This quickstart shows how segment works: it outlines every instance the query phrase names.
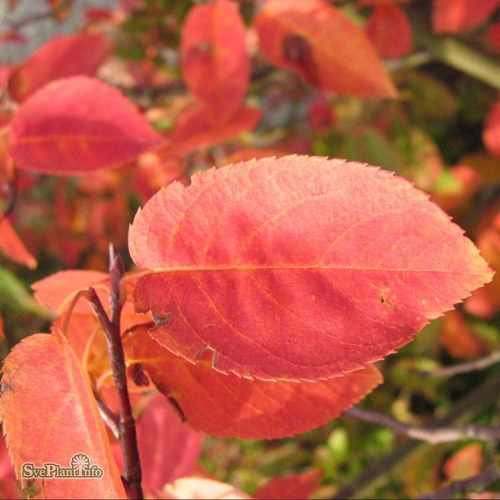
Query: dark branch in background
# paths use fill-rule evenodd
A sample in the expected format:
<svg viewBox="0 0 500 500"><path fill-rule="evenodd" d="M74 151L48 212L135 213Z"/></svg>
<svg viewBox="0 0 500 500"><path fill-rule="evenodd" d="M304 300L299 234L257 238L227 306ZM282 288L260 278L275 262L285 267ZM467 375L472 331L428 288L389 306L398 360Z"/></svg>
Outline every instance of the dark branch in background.
<svg viewBox="0 0 500 500"><path fill-rule="evenodd" d="M495 465L491 465L477 475L470 478L452 483L447 487L417 498L420 500L432 500L456 498L456 495L464 496L466 494L472 492L482 492L492 483L500 478L500 470Z"/></svg>
<svg viewBox="0 0 500 500"><path fill-rule="evenodd" d="M428 427L420 427L404 423L388 415L381 413L357 407L354 407L346 411L346 414L354 418L378 425L387 427L394 431L395 434L400 435L434 444L457 441L465 439L492 440L500 440L500 427L481 426L472 424L460 426Z"/></svg>
<svg viewBox="0 0 500 500"><path fill-rule="evenodd" d="M127 384L125 359L121 339L120 318L123 302L120 283L124 273L123 261L110 246L110 279L111 289L110 293L111 319L107 315L97 294L93 288L88 288L86 297L90 304L105 333L114 382L118 393L120 406L118 420L118 431L124 460L125 480L128 497L136 499L143 499L141 484L142 477L137 442L135 423L132 413Z"/></svg>
<svg viewBox="0 0 500 500"><path fill-rule="evenodd" d="M367 468L351 483L340 488L331 499L345 499L362 495L363 491L367 488L374 482L390 475L392 469L397 466L402 464L406 458L420 447L423 446L422 442L412 439L408 439L395 447L393 451L385 456L374 461L372 465ZM470 418L477 414L485 408L493 405L497 403L500 390L500 373L495 373L479 386L467 394L455 403L454 407L444 417L434 420L433 426L444 426L449 425L466 416Z"/></svg>
<svg viewBox="0 0 500 500"><path fill-rule="evenodd" d="M425 377L451 377L460 374L467 373L473 371L485 369L499 362L500 362L500 351L495 351L486 357L484 357L468 362L452 366L439 368L429 371L418 371L418 374Z"/></svg>

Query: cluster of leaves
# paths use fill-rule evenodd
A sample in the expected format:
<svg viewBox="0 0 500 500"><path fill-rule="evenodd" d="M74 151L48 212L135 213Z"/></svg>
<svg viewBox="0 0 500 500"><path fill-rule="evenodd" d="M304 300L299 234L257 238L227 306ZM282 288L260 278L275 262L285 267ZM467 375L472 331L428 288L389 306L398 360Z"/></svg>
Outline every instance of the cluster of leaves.
<svg viewBox="0 0 500 500"><path fill-rule="evenodd" d="M382 381L381 367L392 384L371 396L374 407L391 408L400 420L421 422L419 399L438 412L471 389L471 381L459 384L454 395L440 377L425 378L415 373L441 362L489 355L499 347L500 277L494 275L464 231L474 240L492 269L500 271L500 219L498 189L500 166L500 69L492 58L500 52L499 25L494 19L498 1L435 0L429 4L416 1L350 0L333 5L325 0L242 2L219 0L199 3L146 0L118 2L117 11L89 10L80 33L55 37L22 62L0 67L0 186L2 199L0 287L6 346L12 348L4 363L0 409L4 432L2 494L19 495L13 479L25 463L66 465L75 453L84 453L105 471L102 479L22 481L24 493L41 498L120 498L127 495L120 477L131 458L120 450L122 398L115 395L116 360L108 355L109 329L116 326L124 353L142 463L145 493L156 498L217 497L248 498L247 494L215 480L197 467L205 435L246 439L283 439L323 426L365 397ZM455 454L443 448L430 461L425 448L413 457L393 489L408 496L441 486L440 471L449 481L481 471L488 450L462 444ZM347 429L332 423L314 449L324 455L308 456L305 465L323 469L323 494L330 495L365 466L373 450L348 458ZM302 463L289 478L237 483L258 498L306 497L319 487L321 470L301 471ZM108 243L131 257L129 273L117 275L116 258L108 269ZM464 305L430 324L421 338L379 368L373 364L413 340L413 335L465 299ZM25 23L0 35L2 43L23 43ZM47 2L48 16L65 16L73 2ZM390 449L393 434L367 441ZM480 417L487 420L492 402L483 399ZM366 430L350 423L354 438ZM33 287L34 297L27 293L21 275ZM215 473L214 459L205 465Z"/></svg>

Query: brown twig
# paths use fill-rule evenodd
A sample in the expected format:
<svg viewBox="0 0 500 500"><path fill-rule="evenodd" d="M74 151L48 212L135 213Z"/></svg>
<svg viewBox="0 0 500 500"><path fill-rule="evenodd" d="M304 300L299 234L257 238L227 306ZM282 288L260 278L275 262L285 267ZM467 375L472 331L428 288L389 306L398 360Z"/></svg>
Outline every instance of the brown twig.
<svg viewBox="0 0 500 500"><path fill-rule="evenodd" d="M463 496L470 492L481 492L492 483L498 479L500 479L500 470L495 465L491 465L477 475L467 479L454 482L447 487L422 496L418 497L419 500L435 500L455 498L459 495Z"/></svg>
<svg viewBox="0 0 500 500"><path fill-rule="evenodd" d="M118 416L113 413L100 399L96 397L96 399L100 415L103 419L115 437L115 438L119 439L120 435L119 430L119 421Z"/></svg>
<svg viewBox="0 0 500 500"><path fill-rule="evenodd" d="M124 459L125 479L127 492L130 498L137 499L143 499L143 494L141 484L142 477L137 442L136 430L127 386L126 367L120 332L120 317L123 304L120 288L120 283L124 273L124 267L121 258L115 253L114 248L110 246L110 279L111 289L110 293L111 313L111 320L107 315L97 294L93 288L88 289L89 296L87 297L94 313L101 325L105 333L113 376L114 382L118 393L120 406L118 420L119 437Z"/></svg>
<svg viewBox="0 0 500 500"><path fill-rule="evenodd" d="M500 440L500 427L486 426L481 426L472 424L460 426L422 427L407 424L385 414L357 407L353 407L345 413L354 418L389 428L397 434L434 444L457 441L465 439L492 440Z"/></svg>
<svg viewBox="0 0 500 500"><path fill-rule="evenodd" d="M393 451L377 460L360 474L354 481L339 488L331 499L345 499L352 498L361 494L373 483L384 477L388 477L391 470L398 465L403 463L408 456L422 446L422 442L412 439L408 439L396 446ZM477 413L486 406L489 406L498 400L498 394L500 390L500 373L495 373L479 386L467 394L461 399L455 403L454 407L445 416L434 421L434 425L439 426L449 425L466 415L471 416Z"/></svg>
<svg viewBox="0 0 500 500"><path fill-rule="evenodd" d="M467 373L473 371L485 369L499 362L500 362L500 349L499 351L495 351L489 355L475 360L447 367L443 367L428 371L418 371L418 374L427 377L451 377L460 374Z"/></svg>

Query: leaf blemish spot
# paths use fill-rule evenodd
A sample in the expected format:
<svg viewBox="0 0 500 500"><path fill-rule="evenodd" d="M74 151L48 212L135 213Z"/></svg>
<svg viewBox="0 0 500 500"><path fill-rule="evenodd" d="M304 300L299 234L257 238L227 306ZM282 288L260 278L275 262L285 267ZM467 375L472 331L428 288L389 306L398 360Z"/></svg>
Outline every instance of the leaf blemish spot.
<svg viewBox="0 0 500 500"><path fill-rule="evenodd" d="M218 354L216 350L212 348L209 344L205 344L200 350L197 355L196 358L196 363L198 363L201 359L203 355L207 350L211 350L212 352L212 358L211 367L215 369L217 364L217 360Z"/></svg>
<svg viewBox="0 0 500 500"><path fill-rule="evenodd" d="M170 322L172 315L171 313L167 313L163 315L159 315L155 314L152 310L153 321L155 322L155 326L153 329L157 328L161 325L166 325Z"/></svg>

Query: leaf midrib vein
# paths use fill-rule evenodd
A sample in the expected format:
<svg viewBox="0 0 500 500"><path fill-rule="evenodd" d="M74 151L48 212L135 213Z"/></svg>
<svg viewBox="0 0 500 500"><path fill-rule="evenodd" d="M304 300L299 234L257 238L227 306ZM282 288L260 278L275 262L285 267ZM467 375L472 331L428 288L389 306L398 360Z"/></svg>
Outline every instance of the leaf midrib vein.
<svg viewBox="0 0 500 500"><path fill-rule="evenodd" d="M472 272L456 271L441 269L419 269L397 268L386 268L363 266L344 266L336 264L327 265L323 264L258 264L254 265L212 265L168 267L157 268L146 270L144 274L169 273L191 273L214 272L250 272L265 271L324 270L353 271L364 272L379 272L402 273L433 273L451 275L478 276L483 276L480 272Z"/></svg>

